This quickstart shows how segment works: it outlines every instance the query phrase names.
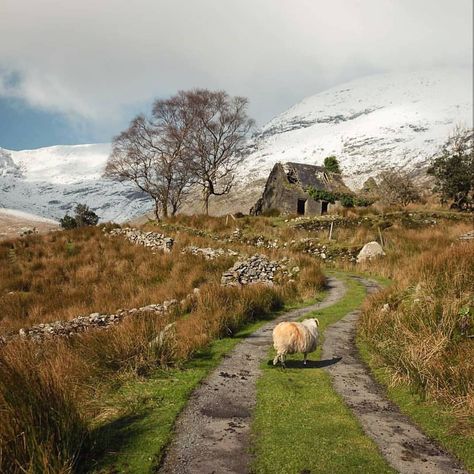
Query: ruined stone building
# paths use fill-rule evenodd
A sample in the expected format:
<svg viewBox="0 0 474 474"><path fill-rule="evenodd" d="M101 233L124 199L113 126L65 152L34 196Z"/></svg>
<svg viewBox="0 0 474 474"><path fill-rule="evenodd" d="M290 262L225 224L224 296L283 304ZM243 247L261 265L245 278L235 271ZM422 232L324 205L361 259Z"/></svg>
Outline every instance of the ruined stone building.
<svg viewBox="0 0 474 474"><path fill-rule="evenodd" d="M324 167L290 162L285 163L276 163L267 180L262 196L250 211L251 214L258 215L272 210L276 210L283 214L314 215L322 215L330 212L338 206L337 200L334 204L324 200L315 200L308 194L307 189L324 190L334 194L352 194L351 190L345 185L340 175L327 171Z"/></svg>

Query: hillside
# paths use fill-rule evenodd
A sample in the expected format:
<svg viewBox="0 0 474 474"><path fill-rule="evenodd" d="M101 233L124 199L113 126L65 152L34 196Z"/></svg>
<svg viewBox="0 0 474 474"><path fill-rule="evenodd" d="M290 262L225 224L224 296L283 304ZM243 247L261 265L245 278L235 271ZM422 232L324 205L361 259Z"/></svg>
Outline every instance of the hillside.
<svg viewBox="0 0 474 474"><path fill-rule="evenodd" d="M103 221L111 220L120 221L143 214L150 208L147 200L131 186L102 179L103 170L110 151L110 144L92 144L90 145L56 146L33 150L15 151L0 149L0 206L25 211L43 216L57 219L73 209L76 203L86 203L94 209Z"/></svg>
<svg viewBox="0 0 474 474"><path fill-rule="evenodd" d="M234 221L224 217L180 216L134 229L106 226L75 229L0 243L0 410L4 416L0 425L0 472L16 473L195 472L346 472L376 474L397 472L464 473L474 466L472 364L473 356L471 314L474 242L460 238L472 230L472 219L465 213L412 210L379 213L372 209L337 219L331 240L328 235L329 220L323 217L306 220L248 216ZM286 370L273 366L272 331L278 322L318 318L322 343L304 364L302 353L285 357ZM354 257L365 243L383 238L385 256L357 263ZM382 390L359 355L379 374L383 369ZM318 440L309 451L306 440ZM464 470L449 452L467 465ZM406 390L403 398L393 396Z"/></svg>
<svg viewBox="0 0 474 474"><path fill-rule="evenodd" d="M431 71L375 75L355 80L307 98L273 119L251 138L243 151L245 158L238 171L237 185L233 194L211 204L211 212L218 214L240 210L246 212L259 196L266 176L277 161L292 161L313 164L322 164L324 157L334 154L340 159L345 180L353 187L357 187L368 177L393 166L399 166L418 174L423 172L430 157L457 124L473 125L472 71L465 69L445 69ZM76 202L86 202L104 219L121 221L141 215L149 209L149 204L132 187L104 180L101 177L110 148L109 144L58 146L26 151L0 151L0 205L58 219ZM198 211L197 203L189 203L187 211Z"/></svg>
<svg viewBox="0 0 474 474"><path fill-rule="evenodd" d="M57 229L59 225L56 221L31 214L25 212L8 209L0 208L0 240L17 237L22 234L35 230L35 232L42 233Z"/></svg>

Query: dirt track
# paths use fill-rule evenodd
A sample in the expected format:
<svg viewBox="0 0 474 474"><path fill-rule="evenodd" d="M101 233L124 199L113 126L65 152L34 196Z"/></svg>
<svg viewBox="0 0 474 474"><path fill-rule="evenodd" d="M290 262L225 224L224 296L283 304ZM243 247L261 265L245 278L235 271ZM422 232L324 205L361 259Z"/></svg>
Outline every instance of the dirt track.
<svg viewBox="0 0 474 474"><path fill-rule="evenodd" d="M35 228L38 233L46 233L52 230L56 230L59 228L59 224L52 222L54 221L49 222L40 218L37 220L33 217L11 215L6 213L0 208L0 240L10 239L19 237L22 232Z"/></svg>
<svg viewBox="0 0 474 474"><path fill-rule="evenodd" d="M271 344L273 327L282 320L296 320L303 317L306 313L332 305L344 296L345 290L343 283L331 277L329 281L330 290L326 299L321 303L287 313L268 323L236 346L193 394L177 422L173 441L168 450L159 472L169 474L195 474L248 473L251 460L249 446L252 415L256 400L256 380L261 375L260 364L265 357ZM409 474L428 473L432 474L451 473L466 473L451 456L447 454L431 441L387 399L382 388L374 381L368 370L359 358L355 343L356 322L359 314L356 310L327 328L324 334L322 360L335 361L330 364L318 365L330 373L334 387L359 420L366 434L373 439L386 459L398 472ZM369 292L376 291L376 284L360 279Z"/></svg>
<svg viewBox="0 0 474 474"><path fill-rule="evenodd" d="M311 306L286 313L266 324L246 339L237 345L194 393L190 399L187 406L178 419L174 439L167 453L160 472L177 474L190 473L202 474L247 473L251 459L249 452L251 418L256 400L256 380L261 375L260 364L267 354L272 341L272 328L279 322L285 320L297 320L312 311L332 305L344 296L345 290L343 283L335 279L329 279L329 293L323 302Z"/></svg>
<svg viewBox="0 0 474 474"><path fill-rule="evenodd" d="M424 473L434 474L451 473L465 473L454 459L430 440L392 403L386 397L383 389L375 382L364 363L360 360L355 343L356 325L360 312L356 310L325 330L322 354L323 359L334 357L341 358L341 362L324 368L330 373L334 389L339 393L358 419L367 435L373 439L386 459L398 472L407 474ZM376 291L377 287L369 281L360 279L369 292Z"/></svg>

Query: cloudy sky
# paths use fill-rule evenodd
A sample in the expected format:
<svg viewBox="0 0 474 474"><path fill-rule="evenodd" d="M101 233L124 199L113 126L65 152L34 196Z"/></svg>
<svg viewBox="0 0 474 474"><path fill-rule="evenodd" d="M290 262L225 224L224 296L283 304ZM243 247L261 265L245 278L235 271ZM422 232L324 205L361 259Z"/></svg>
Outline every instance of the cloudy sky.
<svg viewBox="0 0 474 474"><path fill-rule="evenodd" d="M108 142L139 112L147 112L153 98L168 96L180 89L199 87L226 89L229 93L247 96L251 100L250 112L260 125L304 97L351 79L378 72L472 65L473 0L133 0L0 0L0 146L13 149L31 148L60 143Z"/></svg>

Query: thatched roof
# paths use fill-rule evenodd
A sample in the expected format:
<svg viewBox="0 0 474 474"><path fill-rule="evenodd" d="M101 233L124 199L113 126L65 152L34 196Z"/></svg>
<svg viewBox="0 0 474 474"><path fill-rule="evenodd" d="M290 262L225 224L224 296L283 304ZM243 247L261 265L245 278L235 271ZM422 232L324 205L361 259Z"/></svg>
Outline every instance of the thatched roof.
<svg viewBox="0 0 474 474"><path fill-rule="evenodd" d="M311 187L318 190L325 190L334 193L352 194L352 192L344 183L340 174L327 171L324 167L299 163L288 162L281 165L284 171L287 176L289 183L300 185L305 191Z"/></svg>

